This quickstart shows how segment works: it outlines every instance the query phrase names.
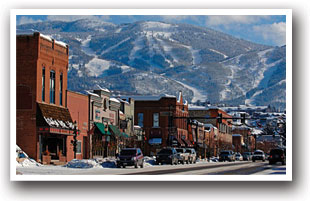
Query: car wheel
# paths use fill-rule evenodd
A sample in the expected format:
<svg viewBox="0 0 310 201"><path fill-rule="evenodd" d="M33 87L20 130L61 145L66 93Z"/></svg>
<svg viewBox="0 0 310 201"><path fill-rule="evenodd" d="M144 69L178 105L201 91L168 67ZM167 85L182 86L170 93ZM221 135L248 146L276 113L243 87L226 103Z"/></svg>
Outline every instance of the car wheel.
<svg viewBox="0 0 310 201"><path fill-rule="evenodd" d="M122 167L124 168L127 167L123 165Z"/></svg>
<svg viewBox="0 0 310 201"><path fill-rule="evenodd" d="M144 168L144 163L143 160L140 166L142 168Z"/></svg>
<svg viewBox="0 0 310 201"><path fill-rule="evenodd" d="M138 168L138 162L135 163L135 168Z"/></svg>
<svg viewBox="0 0 310 201"><path fill-rule="evenodd" d="M186 164L189 164L189 160L188 161L187 159Z"/></svg>
<svg viewBox="0 0 310 201"><path fill-rule="evenodd" d="M265 160L263 160L261 161L265 162Z"/></svg>
<svg viewBox="0 0 310 201"><path fill-rule="evenodd" d="M255 160L252 161L255 162Z"/></svg>

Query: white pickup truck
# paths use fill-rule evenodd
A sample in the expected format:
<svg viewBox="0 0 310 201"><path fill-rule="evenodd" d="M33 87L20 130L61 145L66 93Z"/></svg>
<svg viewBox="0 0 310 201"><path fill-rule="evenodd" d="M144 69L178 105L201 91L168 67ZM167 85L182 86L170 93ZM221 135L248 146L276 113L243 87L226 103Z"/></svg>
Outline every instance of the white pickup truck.
<svg viewBox="0 0 310 201"><path fill-rule="evenodd" d="M185 148L176 148L176 149L178 156L178 161L183 164L185 164L186 161L187 165L190 161L190 156L189 158L190 154L188 153L187 153Z"/></svg>

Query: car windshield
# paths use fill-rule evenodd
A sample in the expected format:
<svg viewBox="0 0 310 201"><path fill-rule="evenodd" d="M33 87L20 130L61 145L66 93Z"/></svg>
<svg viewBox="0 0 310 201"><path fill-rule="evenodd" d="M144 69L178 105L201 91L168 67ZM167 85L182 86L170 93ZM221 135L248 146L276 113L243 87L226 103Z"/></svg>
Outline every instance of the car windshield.
<svg viewBox="0 0 310 201"><path fill-rule="evenodd" d="M219 154L230 154L229 151L223 151Z"/></svg>
<svg viewBox="0 0 310 201"><path fill-rule="evenodd" d="M177 149L175 150L179 153L184 153L184 149Z"/></svg>
<svg viewBox="0 0 310 201"><path fill-rule="evenodd" d="M243 153L243 155L251 155L251 153L250 152L247 152Z"/></svg>
<svg viewBox="0 0 310 201"><path fill-rule="evenodd" d="M135 155L136 154L136 150L122 150L120 153L120 155Z"/></svg>
<svg viewBox="0 0 310 201"><path fill-rule="evenodd" d="M163 149L158 153L161 154L171 154L172 152L172 150L170 149Z"/></svg>
<svg viewBox="0 0 310 201"><path fill-rule="evenodd" d="M186 150L186 153L192 153L191 150Z"/></svg>
<svg viewBox="0 0 310 201"><path fill-rule="evenodd" d="M263 152L254 152L255 155L263 155Z"/></svg>

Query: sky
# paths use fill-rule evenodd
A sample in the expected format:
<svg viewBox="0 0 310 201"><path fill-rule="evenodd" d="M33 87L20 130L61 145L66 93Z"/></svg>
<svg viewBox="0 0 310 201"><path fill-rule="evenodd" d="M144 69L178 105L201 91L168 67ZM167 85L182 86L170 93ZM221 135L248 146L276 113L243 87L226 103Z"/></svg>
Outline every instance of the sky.
<svg viewBox="0 0 310 201"><path fill-rule="evenodd" d="M73 21L86 18L96 20L100 20L116 24L129 23L140 21L157 21L173 23L185 23L217 30L231 35L240 38L251 41L256 43L274 46L281 46L286 44L286 15L214 15L210 16L202 15L129 15L104 15L99 16L91 15L17 15L17 25L29 23L58 20L59 21Z"/></svg>

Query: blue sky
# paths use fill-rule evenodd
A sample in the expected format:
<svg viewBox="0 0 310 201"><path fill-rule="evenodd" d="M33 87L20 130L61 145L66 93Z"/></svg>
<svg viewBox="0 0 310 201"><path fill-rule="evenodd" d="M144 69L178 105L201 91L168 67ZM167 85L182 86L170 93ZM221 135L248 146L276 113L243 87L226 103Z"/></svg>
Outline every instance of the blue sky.
<svg viewBox="0 0 310 201"><path fill-rule="evenodd" d="M22 16L17 16L17 24L21 24L37 22L57 20L66 21L71 21L88 18L96 20L101 20L117 24L146 20L147 21L158 21L174 23L185 23L214 29L234 36L240 38L262 44L277 46L285 45L286 29L286 16L280 15L225 15L213 16L191 15L137 15L133 16L123 15L96 16L82 15L48 15L24 15Z"/></svg>

